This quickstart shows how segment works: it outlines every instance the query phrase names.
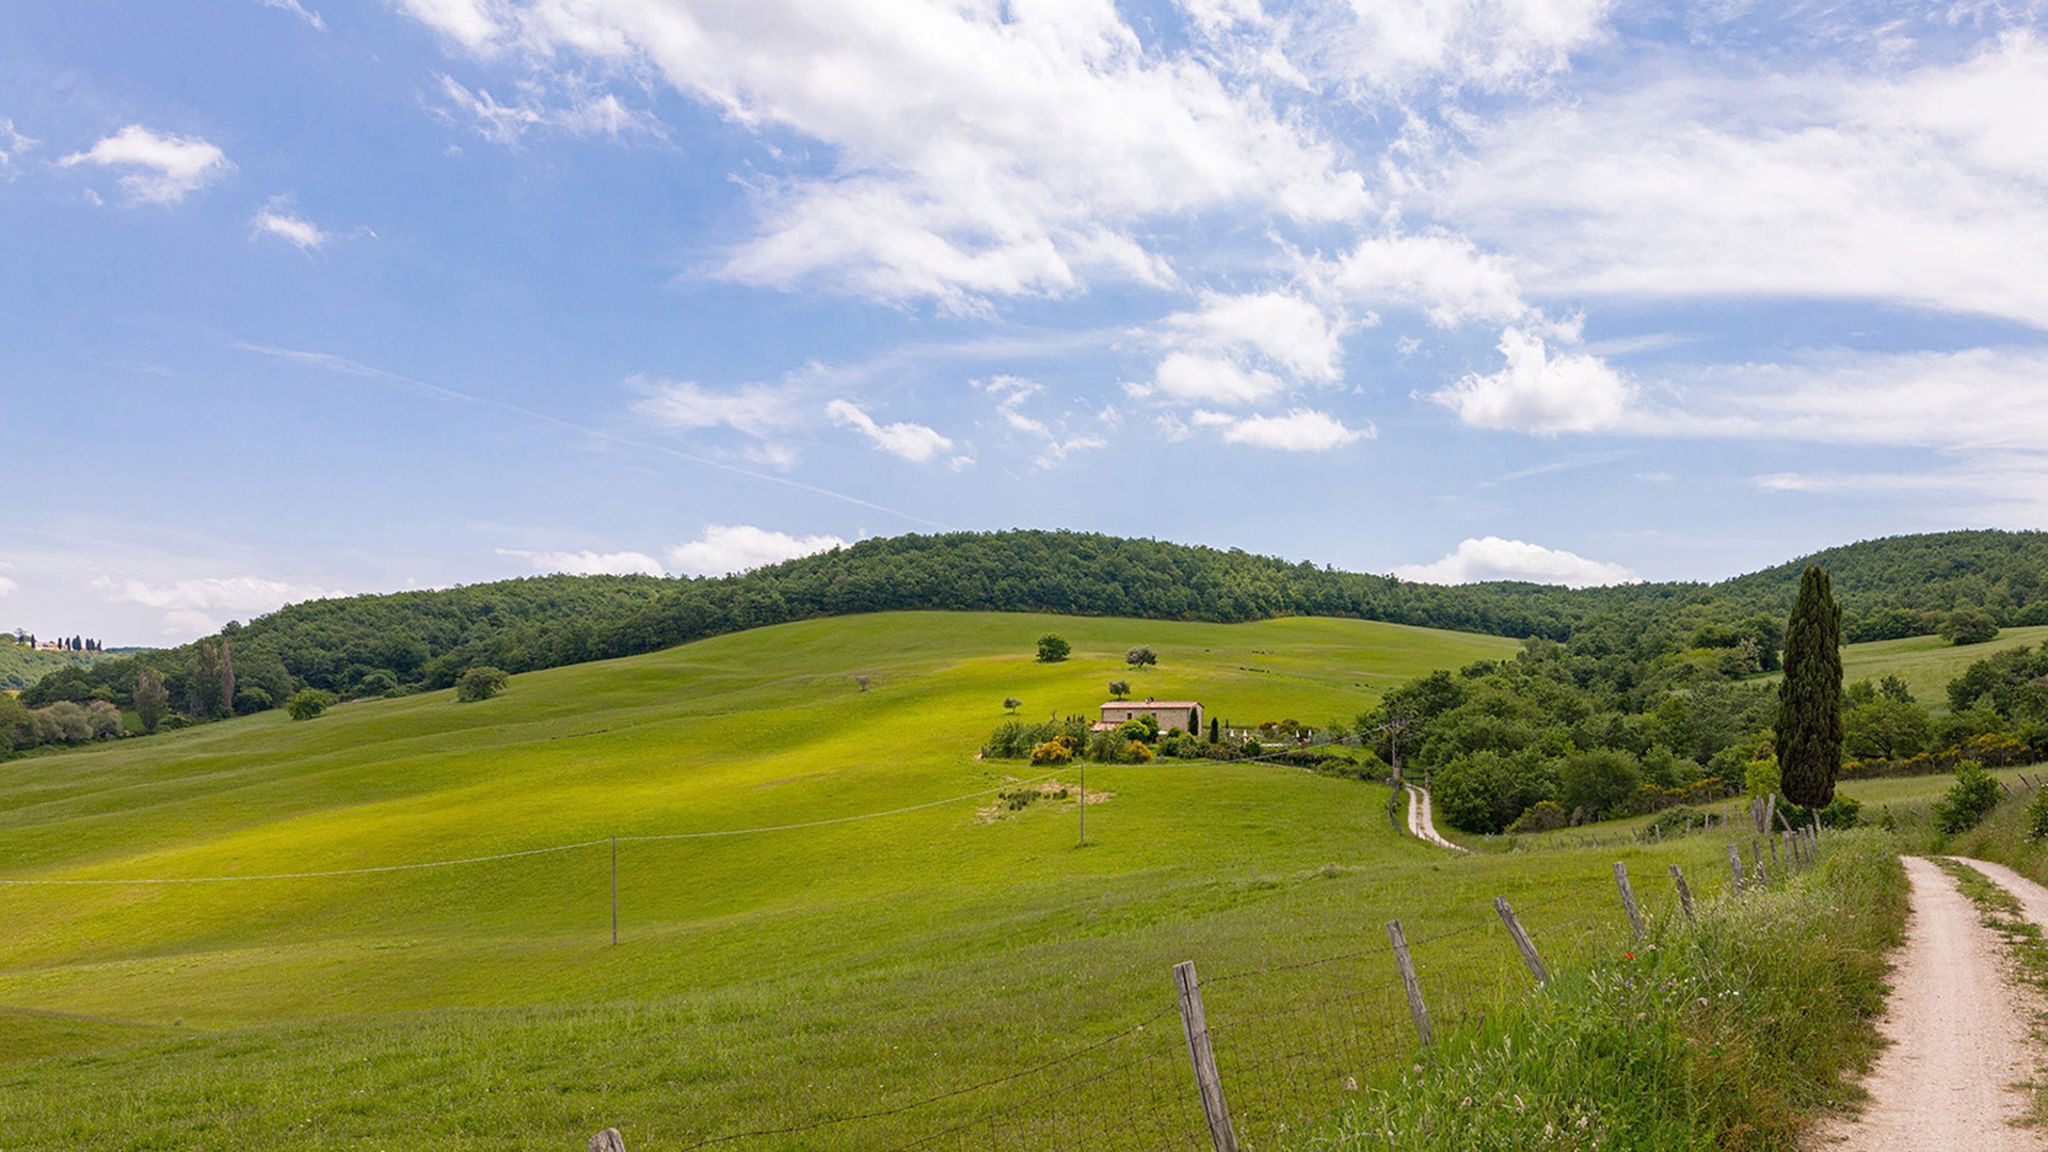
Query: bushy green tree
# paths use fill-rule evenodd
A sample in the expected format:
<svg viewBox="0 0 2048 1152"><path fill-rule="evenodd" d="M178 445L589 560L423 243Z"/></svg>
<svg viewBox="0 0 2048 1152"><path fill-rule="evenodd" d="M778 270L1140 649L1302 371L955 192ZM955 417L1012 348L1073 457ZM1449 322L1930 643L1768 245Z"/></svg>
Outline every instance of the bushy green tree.
<svg viewBox="0 0 2048 1152"><path fill-rule="evenodd" d="M1965 761L1956 766L1956 781L1935 806L1935 823L1943 833L1954 834L1966 831L1980 823L1998 804L2000 790L1997 779L1975 762Z"/></svg>
<svg viewBox="0 0 2048 1152"><path fill-rule="evenodd" d="M1954 645L1984 643L1996 638L2000 630L1995 618L1980 609L1965 607L1953 611L1942 624L1940 634Z"/></svg>
<svg viewBox="0 0 2048 1152"><path fill-rule="evenodd" d="M334 694L323 689L305 688L294 694L289 700L286 707L290 718L295 721L309 720L318 717L337 700Z"/></svg>
<svg viewBox="0 0 2048 1152"><path fill-rule="evenodd" d="M476 702L492 698L506 687L509 677L504 671L488 665L476 665L464 671L456 683L457 700L461 702Z"/></svg>
<svg viewBox="0 0 2048 1152"><path fill-rule="evenodd" d="M169 698L162 673L154 668L145 666L138 675L133 694L133 701L142 728L145 733L156 733L167 711Z"/></svg>
<svg viewBox="0 0 2048 1152"><path fill-rule="evenodd" d="M1057 634L1048 633L1038 640L1037 651L1037 661L1048 663L1061 662L1069 659L1071 648L1069 642Z"/></svg>
<svg viewBox="0 0 2048 1152"><path fill-rule="evenodd" d="M1642 775L1636 759L1625 752L1610 749L1599 749L1573 753L1564 759L1558 770L1559 800L1568 809L1585 809L1589 814L1620 815L1624 807L1641 789Z"/></svg>
<svg viewBox="0 0 2048 1152"><path fill-rule="evenodd" d="M1141 646L1134 647L1128 651L1125 658L1127 663L1134 668L1141 668L1158 664L1157 654L1148 646Z"/></svg>
<svg viewBox="0 0 2048 1152"><path fill-rule="evenodd" d="M1827 571L1809 564L1802 575L1801 587L1787 626L1774 741L1786 798L1804 807L1825 807L1832 799L1843 748L1842 668L1840 657L1841 611L1833 596Z"/></svg>
<svg viewBox="0 0 2048 1152"><path fill-rule="evenodd" d="M1111 680L1106 687L1114 699L1122 701L1131 691L1129 683L1123 680Z"/></svg>

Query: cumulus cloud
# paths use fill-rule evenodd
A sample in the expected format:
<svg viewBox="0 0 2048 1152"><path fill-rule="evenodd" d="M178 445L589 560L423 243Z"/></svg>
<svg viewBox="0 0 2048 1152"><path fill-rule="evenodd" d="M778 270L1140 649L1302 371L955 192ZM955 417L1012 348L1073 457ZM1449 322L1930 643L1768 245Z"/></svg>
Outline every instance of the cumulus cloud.
<svg viewBox="0 0 2048 1152"><path fill-rule="evenodd" d="M752 569L847 546L848 541L833 535L794 536L749 525L714 525L707 525L701 538L667 550L667 559L674 570L691 575L718 576L748 571Z"/></svg>
<svg viewBox="0 0 2048 1152"><path fill-rule="evenodd" d="M1456 584L1496 581L1520 581L1581 587L1635 582L1639 578L1625 566L1588 559L1568 551L1551 549L1523 541L1491 536L1465 539L1453 552L1430 564L1397 566L1393 574L1401 579L1419 583Z"/></svg>
<svg viewBox="0 0 2048 1152"><path fill-rule="evenodd" d="M1438 231L1426 234L1394 233L1362 240L1336 259L1320 259L1312 263L1308 273L1324 292L1371 307L1408 307L1423 311L1433 324L1447 329L1472 320L1505 323L1523 318L1531 309L1524 300L1517 277L1504 257L1482 251L1468 238Z"/></svg>
<svg viewBox="0 0 2048 1152"><path fill-rule="evenodd" d="M630 383L645 393L644 398L632 406L634 411L660 425L688 431L725 425L755 438L764 438L799 423L802 416L790 389L758 385L747 386L731 392L712 392L691 381L666 381L652 382L637 378Z"/></svg>
<svg viewBox="0 0 2048 1152"><path fill-rule="evenodd" d="M1546 291L1637 299L1737 296L1879 300L1950 311L1979 312L2048 327L2048 141L2035 110L2048 103L2048 44L2028 33L1999 37L1965 60L1846 77L1836 68L1766 75L1679 70L1660 82L1528 110L1479 129L1472 154L1449 164L1431 207L1472 235L1516 252L1527 277Z"/></svg>
<svg viewBox="0 0 2048 1152"><path fill-rule="evenodd" d="M1285 390L1285 381L1268 371L1246 368L1227 358L1174 351L1164 357L1158 365L1150 382L1127 385L1128 390L1139 396L1159 395L1171 400L1236 405L1255 403L1269 398Z"/></svg>
<svg viewBox="0 0 2048 1152"><path fill-rule="evenodd" d="M1323 16L1311 23L1312 37L1308 52L1320 72L1345 78L1357 89L1386 92L1446 83L1495 90L1523 85L1569 68L1570 54L1603 38L1612 0L1504 0L1478 4L1465 0L1346 0L1326 7Z"/></svg>
<svg viewBox="0 0 2048 1152"><path fill-rule="evenodd" d="M1476 426L1545 434L1591 431L1616 426L1622 419L1637 390L1633 384L1599 358L1582 352L1551 351L1542 335L1519 327L1504 330L1499 347L1507 363L1500 372L1468 375L1429 397L1455 411L1463 422Z"/></svg>
<svg viewBox="0 0 2048 1152"><path fill-rule="evenodd" d="M953 449L953 441L927 426L911 423L879 424L860 408L845 399L835 399L826 406L826 413L835 425L852 428L872 441L877 448L914 463L925 463L940 453Z"/></svg>
<svg viewBox="0 0 2048 1152"><path fill-rule="evenodd" d="M202 634L218 630L225 618L248 619L290 604L342 595L340 591L309 585L248 576L188 578L165 584L153 584L140 580L97 577L90 584L109 601L133 603L165 611L164 630L167 635Z"/></svg>
<svg viewBox="0 0 2048 1152"><path fill-rule="evenodd" d="M137 201L174 204L233 167L220 148L200 138L158 134L133 123L96 143L91 149L62 157L58 164L68 167L84 163L130 170L120 177L120 185Z"/></svg>
<svg viewBox="0 0 2048 1152"><path fill-rule="evenodd" d="M1371 205L1363 181L1328 138L1275 106L1259 86L1218 72L1194 53L1150 50L1109 0L1003 6L915 0L860 6L858 17L800 0L680 7L621 0L402 0L406 10L479 55L517 51L538 73L570 74L577 59L634 78L651 76L750 129L800 134L829 148L834 169L757 182L762 231L730 253L722 274L744 283L783 288L814 281L884 300L928 299L969 311L991 297L1074 293L1092 276L1167 284L1174 271L1144 240L1146 220L1222 211L1313 223L1355 219Z"/></svg>
<svg viewBox="0 0 2048 1152"><path fill-rule="evenodd" d="M577 551L527 551L499 548L496 554L527 559L539 572L575 575L619 575L642 574L662 577L666 572L660 562L644 553L629 551L602 553L589 550Z"/></svg>
<svg viewBox="0 0 2048 1152"><path fill-rule="evenodd" d="M1192 420L1197 427L1217 427L1224 442L1263 448L1300 452L1327 451L1377 436L1371 424L1357 430L1347 427L1335 417L1306 408L1297 408L1279 416L1255 415L1243 418L1201 409L1193 413Z"/></svg>
<svg viewBox="0 0 2048 1152"><path fill-rule="evenodd" d="M1256 354L1298 379L1322 382L1336 381L1342 374L1342 327L1310 301L1282 291L1231 295L1204 291L1199 310L1172 314L1164 321L1171 340L1182 347Z"/></svg>
<svg viewBox="0 0 2048 1152"><path fill-rule="evenodd" d="M303 217L295 214L279 203L275 202L256 213L252 221L257 235L270 235L283 240L307 252L316 251L331 239L331 235Z"/></svg>

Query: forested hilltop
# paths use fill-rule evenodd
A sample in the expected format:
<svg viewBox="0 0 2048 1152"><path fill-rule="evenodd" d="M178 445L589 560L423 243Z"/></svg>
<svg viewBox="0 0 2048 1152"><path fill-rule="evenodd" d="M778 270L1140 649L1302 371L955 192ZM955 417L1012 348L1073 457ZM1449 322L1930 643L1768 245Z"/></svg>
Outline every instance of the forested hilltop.
<svg viewBox="0 0 2048 1152"><path fill-rule="evenodd" d="M1234 622L1288 615L1328 615L1568 642L1576 654L1721 650L1733 662L1767 667L1805 562L1832 569L1849 641L1932 633L1958 608L1981 609L2001 625L2048 623L2048 534L1978 531L1899 537L1852 545L1717 584L1665 583L1578 590L1523 583L1435 586L1210 548L1070 532L1010 531L888 537L726 578L540 577L447 589L325 600L293 605L195 643L46 675L21 696L27 706L101 700L132 709L135 685L146 668L160 672L170 709L193 719L280 706L295 690L310 687L349 697L446 687L471 665L488 665L514 672L642 653L721 633L815 617L895 610L991 610ZM226 693L213 686L219 668L230 669Z"/></svg>

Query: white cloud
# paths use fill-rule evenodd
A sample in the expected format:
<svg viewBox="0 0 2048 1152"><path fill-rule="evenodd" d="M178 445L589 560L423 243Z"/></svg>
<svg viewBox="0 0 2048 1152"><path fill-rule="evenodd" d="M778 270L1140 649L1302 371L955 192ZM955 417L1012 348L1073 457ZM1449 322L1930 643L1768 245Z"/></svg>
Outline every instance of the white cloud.
<svg viewBox="0 0 2048 1152"><path fill-rule="evenodd" d="M2048 104L2048 43L2015 32L1961 62L1847 77L1826 66L1794 75L1690 74L1511 116L1478 131L1473 155L1448 166L1430 207L1469 232L1515 253L1525 278L1546 291L1637 299L1743 296L1861 299L2007 317L2048 328L2048 131L2036 110Z"/></svg>
<svg viewBox="0 0 2048 1152"><path fill-rule="evenodd" d="M1174 313L1164 321L1173 342L1178 346L1197 350L1254 353L1298 379L1330 383L1342 377L1342 327L1311 302L1291 294L1271 291L1238 295L1204 292L1199 311Z"/></svg>
<svg viewBox="0 0 2048 1152"><path fill-rule="evenodd" d="M1285 390L1285 382L1270 372L1246 368L1227 358L1173 351L1162 359L1150 383L1127 385L1127 390L1138 396L1160 395L1173 400L1237 405L1260 402Z"/></svg>
<svg viewBox="0 0 2048 1152"><path fill-rule="evenodd" d="M19 587L15 581L5 576L0 576L0 597L13 592Z"/></svg>
<svg viewBox="0 0 2048 1152"><path fill-rule="evenodd" d="M1310 266L1310 275L1324 290L1342 298L1377 307L1411 307L1421 310L1439 327L1451 328L1470 320L1505 323L1523 318L1529 311L1516 276L1505 258L1480 251L1468 238L1437 232L1415 235L1395 233L1363 240L1335 260L1319 260Z"/></svg>
<svg viewBox="0 0 2048 1152"><path fill-rule="evenodd" d="M1430 564L1395 567L1394 576L1407 581L1438 584L1457 584L1508 580L1582 587L1636 582L1637 576L1624 566L1588 559L1571 552L1551 549L1522 541L1489 536L1464 540L1453 552Z"/></svg>
<svg viewBox="0 0 2048 1152"><path fill-rule="evenodd" d="M1309 52L1322 72L1347 77L1360 89L1385 91L1448 83L1494 90L1521 85L1567 69L1571 53L1601 39L1612 0L1346 0L1331 6L1336 13L1311 23Z"/></svg>
<svg viewBox="0 0 2048 1152"><path fill-rule="evenodd" d="M681 7L630 0L403 0L411 13L479 54L516 49L538 74L572 75L581 61L637 81L651 76L758 132L795 133L827 147L833 170L757 182L763 232L731 253L722 274L744 283L785 288L814 281L885 300L932 299L949 308L972 311L996 296L1072 294L1091 277L1169 283L1173 270L1143 240L1149 219L1222 212L1306 222L1356 219L1369 205L1363 177L1345 167L1336 146L1305 122L1276 108L1260 87L1220 73L1192 52L1149 49L1108 0L1002 5L934 0L880 0L853 8L796 0Z"/></svg>
<svg viewBox="0 0 2048 1152"><path fill-rule="evenodd" d="M753 437L764 438L799 423L803 417L790 389L754 384L729 393L713 393L690 381L647 381L636 378L629 383L647 394L632 407L635 412L665 427L688 430L727 426Z"/></svg>
<svg viewBox="0 0 2048 1152"><path fill-rule="evenodd" d="M281 10L295 15L315 29L323 32L327 30L327 26L321 15L316 11L312 11L303 6L300 0L258 0L263 6Z"/></svg>
<svg viewBox="0 0 2048 1152"><path fill-rule="evenodd" d="M278 203L273 204L258 211L252 221L257 233L275 236L307 252L320 249L332 236L304 217L294 214Z"/></svg>
<svg viewBox="0 0 2048 1152"><path fill-rule="evenodd" d="M1224 442L1264 448L1301 452L1327 451L1377 436L1371 424L1361 429L1348 428L1335 417L1311 409L1296 408L1281 416L1253 416L1241 418L1222 413L1198 410L1191 417L1196 426L1220 427Z"/></svg>
<svg viewBox="0 0 2048 1152"><path fill-rule="evenodd" d="M1797 362L1700 367L1678 377L1675 403L1661 409L1637 411L1628 422L1630 429L1659 435L1783 439L1828 443L1929 448L1952 451L2042 451L2048 442L2048 349L2023 347L1887 354L1821 353Z"/></svg>
<svg viewBox="0 0 2048 1152"><path fill-rule="evenodd" d="M795 536L748 525L714 525L707 525L700 539L668 549L667 560L676 571L698 576L717 576L740 572L846 546L848 542L834 535Z"/></svg>
<svg viewBox="0 0 2048 1152"><path fill-rule="evenodd" d="M954 442L927 426L911 423L879 424L860 408L843 399L835 399L826 406L826 413L835 425L852 428L868 438L879 448L908 461L919 463L927 462L935 455L952 449Z"/></svg>
<svg viewBox="0 0 2048 1152"><path fill-rule="evenodd" d="M660 137L666 133L650 114L629 108L612 93L594 91L586 84L563 78L555 87L568 89L558 93L539 81L521 82L515 103L504 104L482 87L473 91L446 74L440 77L443 94L452 108L474 119L480 135L502 144L514 144L531 128L550 128L581 136L619 137L633 132Z"/></svg>
<svg viewBox="0 0 2048 1152"><path fill-rule="evenodd" d="M232 167L220 148L200 138L159 135L133 123L96 143L91 149L63 157L58 163L67 167L82 163L139 170L126 172L119 180L134 200L167 204L175 203Z"/></svg>
<svg viewBox="0 0 2048 1152"><path fill-rule="evenodd" d="M1466 424L1541 434L1609 428L1620 422L1636 392L1634 385L1600 359L1587 353L1551 352L1542 335L1515 326L1504 330L1499 347L1507 362L1501 371L1487 375L1470 374L1429 397L1455 411Z"/></svg>
<svg viewBox="0 0 2048 1152"><path fill-rule="evenodd" d="M499 548L498 555L515 556L529 560L538 572L577 575L619 575L642 574L653 576L665 576L665 570L659 561L643 553L631 551L604 553L587 550L574 552L558 551L530 551Z"/></svg>
<svg viewBox="0 0 2048 1152"><path fill-rule="evenodd" d="M19 132L11 119L0 117L0 172L11 172L12 166L16 157L35 148L40 142Z"/></svg>
<svg viewBox="0 0 2048 1152"><path fill-rule="evenodd" d="M217 631L225 618L247 619L268 613L289 604L343 595L341 591L250 576L189 578L158 586L136 579L119 580L103 576L92 579L91 584L108 601L133 603L164 611L164 634L174 636L186 636Z"/></svg>
<svg viewBox="0 0 2048 1152"><path fill-rule="evenodd" d="M997 414L1009 428L1042 440L1043 448L1033 462L1043 469L1059 465L1076 452L1107 448L1108 440L1092 431L1072 434L1064 417L1060 420L1061 427L1057 432L1045 422L1022 412L1020 407L1028 400L1044 393L1043 387L1035 382L1014 376L999 376L985 383L976 380L972 385L997 398ZM1092 415L1091 428L1114 426L1119 417L1112 407Z"/></svg>

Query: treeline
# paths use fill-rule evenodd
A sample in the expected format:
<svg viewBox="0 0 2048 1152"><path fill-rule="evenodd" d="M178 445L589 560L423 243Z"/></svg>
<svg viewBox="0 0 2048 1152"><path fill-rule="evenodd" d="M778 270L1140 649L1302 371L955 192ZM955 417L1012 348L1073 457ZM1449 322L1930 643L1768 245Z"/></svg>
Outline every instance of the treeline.
<svg viewBox="0 0 2048 1152"><path fill-rule="evenodd" d="M1561 657L1592 677L1635 676L1642 662L1676 652L1728 674L1769 668L1797 582L1798 563L1717 584L1645 584L1582 590L1518 583L1438 587L1218 549L1070 532L1016 531L888 537L726 578L540 577L449 589L308 602L226 629L209 642L232 649L238 689L209 708L196 644L51 673L23 693L30 707L101 700L132 709L135 683L146 668L163 676L173 710L190 720L278 706L299 688L318 688L346 698L448 687L473 664L517 672L652 651L708 636L810 618L894 610L980 610L1236 622L1290 615L1339 616L1553 641L1571 646ZM1959 608L1984 612L2000 626L2048 621L2048 534L1965 532L1874 541L1820 554L1836 574L1848 640L1934 632Z"/></svg>
<svg viewBox="0 0 2048 1152"><path fill-rule="evenodd" d="M1616 653L1590 655L1578 646L1531 640L1514 660L1476 663L1457 673L1440 672L1396 688L1359 719L1361 729L1375 733L1385 756L1401 749L1412 775L1430 775L1436 808L1453 827L1480 833L1543 831L1583 821L1635 814L1747 792L1760 795L1778 790L1778 765L1772 747L1776 685L1730 679L1696 651L1678 651L1643 660ZM1947 687L1949 710L1937 717L1896 676L1850 684L1844 699L1844 778L1943 772L1964 763L1996 765L2048 759L2048 651L2019 647L1980 660Z"/></svg>

